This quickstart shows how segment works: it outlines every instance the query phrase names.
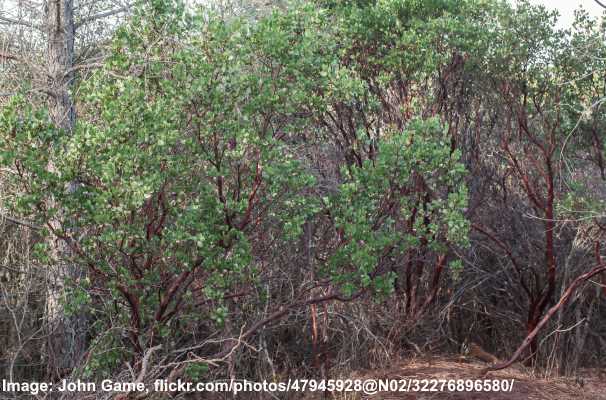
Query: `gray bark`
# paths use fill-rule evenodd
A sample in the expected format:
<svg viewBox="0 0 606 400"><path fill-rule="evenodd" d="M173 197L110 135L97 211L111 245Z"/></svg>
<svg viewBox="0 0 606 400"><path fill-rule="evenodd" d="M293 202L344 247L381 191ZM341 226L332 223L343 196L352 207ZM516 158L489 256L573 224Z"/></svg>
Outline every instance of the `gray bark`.
<svg viewBox="0 0 606 400"><path fill-rule="evenodd" d="M60 128L69 135L74 129L77 117L72 92L76 70L82 71L82 66L98 65L99 57L95 53L94 64L88 64L88 55L83 53L84 58L80 60L75 56L75 48L81 40L94 46L108 36L116 25L118 20L128 13L131 5L125 4L117 8L108 8L115 3L102 0L79 3L75 0L45 0L41 3L15 2L15 8L8 12L0 5L0 26L8 27L6 33L0 35L0 62L11 67L0 78L1 84L0 96L10 97L22 89L16 82L21 79L33 83L32 92L47 94L44 101L54 125ZM45 338L35 344L39 346L37 354L44 354L38 365L44 364L46 372L50 377L56 378L67 374L80 364L87 347L86 334L88 325L85 311L79 311L80 315L66 316L63 301L68 289L67 280L76 283L84 277L86 271L75 264L68 244L52 237L48 242L54 262L41 270L42 274L37 275L44 289L39 290L43 315L38 316L34 321L44 325ZM0 218L37 231L38 227L24 220L8 217L2 211ZM59 213L50 223L56 230L69 221L69 216ZM0 326L4 320L5 310L0 307ZM52 198L47 206L54 209L58 204ZM89 29L88 24L100 20L104 22ZM0 350L0 364L8 347ZM51 161L47 167L51 172L56 168ZM8 334L6 330L0 329L0 336ZM73 187L76 183L65 188L68 193ZM44 337L40 332L35 337ZM98 31L102 24L103 32Z"/></svg>
<svg viewBox="0 0 606 400"><path fill-rule="evenodd" d="M65 293L67 278L76 284L82 276L83 271L76 265L69 262L71 254L67 243L54 240L51 243L56 262L50 269L47 302L47 321L49 329L48 342L48 360L49 376L56 378L69 374L79 363L86 349L86 317L83 311L71 316L66 316L61 301ZM76 114L72 96L70 92L73 80L75 27L73 0L48 0L46 14L47 53L46 58L46 71L48 79L49 98L48 103L50 117L55 125L69 134L74 130ZM59 230L63 221L58 220L50 222ZM49 163L49 170L55 169L53 165Z"/></svg>
<svg viewBox="0 0 606 400"><path fill-rule="evenodd" d="M73 130L76 118L74 105L70 92L70 88L73 81L74 49L75 30L73 0L48 0L46 15L46 31L48 43L47 52L47 70L49 85L49 110L51 118L56 125L69 132Z"/></svg>

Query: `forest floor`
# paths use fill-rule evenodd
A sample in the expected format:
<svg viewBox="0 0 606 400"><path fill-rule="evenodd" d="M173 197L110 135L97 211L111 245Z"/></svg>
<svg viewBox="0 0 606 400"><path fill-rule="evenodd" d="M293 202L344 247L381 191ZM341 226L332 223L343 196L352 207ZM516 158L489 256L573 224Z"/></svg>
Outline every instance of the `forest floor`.
<svg viewBox="0 0 606 400"><path fill-rule="evenodd" d="M355 394L351 393L325 398L339 400L428 400L432 399L455 400L606 400L606 380L605 371L598 371L594 370L584 371L581 379L559 377L555 378L541 378L515 367L489 373L487 377L482 377L481 373L487 364L473 361L442 358L421 359L396 362L388 368L363 371L352 374L351 379L392 379L396 380L411 379L436 379L440 380L479 379L514 380L513 389L508 392L425 392L409 393L401 392L384 392L373 395ZM323 399L319 397L305 397L309 400Z"/></svg>

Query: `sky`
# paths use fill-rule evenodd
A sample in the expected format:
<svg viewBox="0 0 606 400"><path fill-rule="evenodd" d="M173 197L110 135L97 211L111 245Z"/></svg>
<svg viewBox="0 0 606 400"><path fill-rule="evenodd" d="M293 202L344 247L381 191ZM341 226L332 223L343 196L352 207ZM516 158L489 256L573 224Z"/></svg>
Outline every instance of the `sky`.
<svg viewBox="0 0 606 400"><path fill-rule="evenodd" d="M565 28L571 26L574 19L574 10L582 6L592 16L600 16L604 10L604 9L593 0L530 0L531 3L544 5L546 8L558 10L560 15L558 22L559 27ZM602 1L602 3L606 5L606 0Z"/></svg>
<svg viewBox="0 0 606 400"><path fill-rule="evenodd" d="M530 0L531 3L543 5L550 9L555 9L559 11L560 15L558 25L562 28L569 27L574 19L574 10L581 6L588 11L591 16L600 16L604 10L593 0ZM5 12L11 10L17 2L16 0L0 0L0 12L4 11ZM606 0L599 0L604 4L606 5ZM509 0L515 3L517 0Z"/></svg>

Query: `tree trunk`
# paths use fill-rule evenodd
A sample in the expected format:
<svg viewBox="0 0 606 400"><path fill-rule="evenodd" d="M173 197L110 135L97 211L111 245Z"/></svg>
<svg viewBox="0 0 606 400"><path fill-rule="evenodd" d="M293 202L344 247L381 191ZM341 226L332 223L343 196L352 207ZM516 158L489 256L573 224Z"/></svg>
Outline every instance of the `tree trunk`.
<svg viewBox="0 0 606 400"><path fill-rule="evenodd" d="M76 284L82 277L82 270L70 262L71 255L68 244L63 241L50 239L50 244L55 264L49 267L49 277L47 297L48 349L48 360L47 364L49 376L55 379L67 375L75 368L86 349L86 316L80 309L75 315L66 316L61 300L65 293L67 279ZM49 113L53 123L65 133L69 134L74 130L76 114L70 90L73 82L74 50L74 40L75 32L73 0L48 0L46 11L46 27L47 43L46 68L49 95L48 104ZM55 220L50 222L54 229L61 229L62 223L60 219L66 217L59 212ZM48 166L50 171L56 169L51 161ZM57 204L50 204L52 209Z"/></svg>
<svg viewBox="0 0 606 400"><path fill-rule="evenodd" d="M72 132L75 122L75 110L70 92L70 87L73 81L74 49L74 41L75 33L73 0L48 0L46 19L47 39L48 44L47 53L47 70L50 96L49 97L49 110L51 118L56 125L68 132Z"/></svg>

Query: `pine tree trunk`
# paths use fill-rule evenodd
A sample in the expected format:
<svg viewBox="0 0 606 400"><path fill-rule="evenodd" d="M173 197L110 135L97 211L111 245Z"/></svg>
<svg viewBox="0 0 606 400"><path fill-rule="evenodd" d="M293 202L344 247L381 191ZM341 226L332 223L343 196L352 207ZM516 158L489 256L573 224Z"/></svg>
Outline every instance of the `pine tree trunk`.
<svg viewBox="0 0 606 400"><path fill-rule="evenodd" d="M47 39L48 43L47 54L47 69L49 84L49 111L54 124L71 133L75 123L75 110L69 90L73 80L74 50L74 39L75 33L73 0L48 0L46 19Z"/></svg>
<svg viewBox="0 0 606 400"><path fill-rule="evenodd" d="M57 378L69 374L78 364L86 349L86 318L84 312L78 312L74 315L66 316L61 300L65 293L67 280L76 283L82 278L83 271L70 261L71 256L68 244L63 241L51 239L50 243L55 263L49 267L49 277L47 297L47 323L49 328L48 343L48 358L47 363L50 377ZM73 82L74 40L75 32L73 0L48 0L46 12L46 30L48 44L46 57L49 95L48 106L50 116L54 124L68 134L74 130L76 114L70 90ZM57 219L50 223L58 230L62 224L61 218L67 217L59 213ZM48 167L52 172L54 165L50 162ZM57 205L51 204L51 208Z"/></svg>

